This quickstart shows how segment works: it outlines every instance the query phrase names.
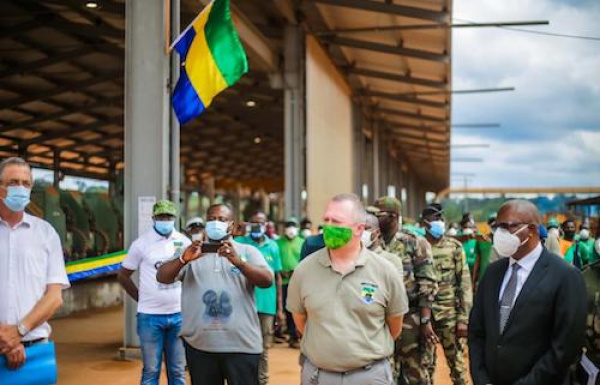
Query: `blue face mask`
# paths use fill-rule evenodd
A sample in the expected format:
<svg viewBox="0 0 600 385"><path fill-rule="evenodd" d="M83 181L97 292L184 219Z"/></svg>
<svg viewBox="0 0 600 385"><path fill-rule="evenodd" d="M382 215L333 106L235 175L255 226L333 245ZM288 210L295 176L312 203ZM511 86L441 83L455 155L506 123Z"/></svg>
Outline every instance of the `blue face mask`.
<svg viewBox="0 0 600 385"><path fill-rule="evenodd" d="M445 225L444 221L438 220L439 221L435 221L429 222L430 227L427 231L436 239L438 239L442 237L445 231Z"/></svg>
<svg viewBox="0 0 600 385"><path fill-rule="evenodd" d="M217 221L210 221L206 223L205 230L208 238L214 241L219 241L225 239L229 235L228 231L229 223L225 222Z"/></svg>
<svg viewBox="0 0 600 385"><path fill-rule="evenodd" d="M154 229L155 227L155 229L160 235L167 236L172 233L174 229L175 221L173 220L171 221L155 221Z"/></svg>
<svg viewBox="0 0 600 385"><path fill-rule="evenodd" d="M14 212L20 212L24 211L26 206L30 203L31 189L27 188L23 186L9 186L6 188L7 196L3 199L4 203L8 209Z"/></svg>
<svg viewBox="0 0 600 385"><path fill-rule="evenodd" d="M255 225L251 225L251 228L250 235L252 239L257 240L261 239L264 236L266 229L264 225L253 224Z"/></svg>

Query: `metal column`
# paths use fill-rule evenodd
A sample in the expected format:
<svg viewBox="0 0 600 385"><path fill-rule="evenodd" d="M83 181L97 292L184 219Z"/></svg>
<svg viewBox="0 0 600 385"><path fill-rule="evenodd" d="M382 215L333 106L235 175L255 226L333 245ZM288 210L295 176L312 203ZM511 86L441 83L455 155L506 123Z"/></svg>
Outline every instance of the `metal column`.
<svg viewBox="0 0 600 385"><path fill-rule="evenodd" d="M284 42L284 89L285 117L284 128L285 136L284 140L285 144L285 217L293 216L300 217L303 213L302 192L305 188L305 174L306 170L305 151L305 94L305 66L304 62L305 50L304 32L299 25L290 24L285 27Z"/></svg>
<svg viewBox="0 0 600 385"><path fill-rule="evenodd" d="M170 169L169 156L170 147L169 128L171 110L169 92L170 61L165 51L166 26L164 1L160 0L126 1L125 94L125 243L127 247L138 235L140 197L166 198L168 189ZM128 297L125 301L125 321L124 342L126 348L139 345L136 330L136 304ZM171 0L172 4L180 0Z"/></svg>
<svg viewBox="0 0 600 385"><path fill-rule="evenodd" d="M372 200L377 200L380 196L380 159L381 159L379 154L381 150L380 141L380 124L375 121L372 126L372 148L373 170L373 187Z"/></svg>

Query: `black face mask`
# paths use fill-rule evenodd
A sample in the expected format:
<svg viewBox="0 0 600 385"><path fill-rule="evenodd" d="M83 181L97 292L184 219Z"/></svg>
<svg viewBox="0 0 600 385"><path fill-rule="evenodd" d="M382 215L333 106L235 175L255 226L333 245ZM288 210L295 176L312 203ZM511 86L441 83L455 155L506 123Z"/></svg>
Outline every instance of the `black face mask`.
<svg viewBox="0 0 600 385"><path fill-rule="evenodd" d="M386 233L393 229L394 223L397 222L397 217L394 215L390 215L386 216L383 216L378 218L379 220L379 224L382 232Z"/></svg>
<svg viewBox="0 0 600 385"><path fill-rule="evenodd" d="M571 239L574 238L575 234L575 232L573 231L566 231L564 232L565 238Z"/></svg>

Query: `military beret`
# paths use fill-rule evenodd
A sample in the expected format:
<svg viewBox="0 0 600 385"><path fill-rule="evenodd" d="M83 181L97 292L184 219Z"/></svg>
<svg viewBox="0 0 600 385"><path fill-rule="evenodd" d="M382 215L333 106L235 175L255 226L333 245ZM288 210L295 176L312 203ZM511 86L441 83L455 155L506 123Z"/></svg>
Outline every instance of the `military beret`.
<svg viewBox="0 0 600 385"><path fill-rule="evenodd" d="M392 197L380 197L375 201L374 205L381 211L387 211L399 213L401 212L402 205L400 201L396 198Z"/></svg>

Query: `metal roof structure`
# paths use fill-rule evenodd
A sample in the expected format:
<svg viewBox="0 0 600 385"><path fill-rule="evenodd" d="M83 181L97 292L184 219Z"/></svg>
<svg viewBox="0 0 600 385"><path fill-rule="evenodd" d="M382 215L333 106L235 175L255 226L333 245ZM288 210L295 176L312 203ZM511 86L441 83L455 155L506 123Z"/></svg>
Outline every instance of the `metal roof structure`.
<svg viewBox="0 0 600 385"><path fill-rule="evenodd" d="M400 1L356 0L312 0L307 2L309 10L307 16L315 34L328 49L335 62L348 79L365 112L391 134L390 151L400 156L417 175L424 187L432 191L438 191L449 185L450 124L451 44L450 19L452 2L448 0L404 0Z"/></svg>
<svg viewBox="0 0 600 385"><path fill-rule="evenodd" d="M0 3L0 157L23 155L35 165L48 168L59 167L70 175L109 179L124 165L123 100L125 0L101 0L97 9L90 9L80 0L7 0ZM304 0L296 10L290 0L232 0L235 10L253 24L281 56L283 27L292 18L303 23L307 32L314 34L327 49L336 65L345 75L364 111L392 134L389 150L404 159L430 191L439 191L449 184L450 120L450 21L451 0ZM198 119L181 129L181 159L187 183L213 175L222 187L241 181L248 186L268 186L271 191L283 190L283 92L270 86L268 73L255 66L250 56L252 72L216 99L212 107ZM197 14L205 1L182 0L182 28Z"/></svg>

